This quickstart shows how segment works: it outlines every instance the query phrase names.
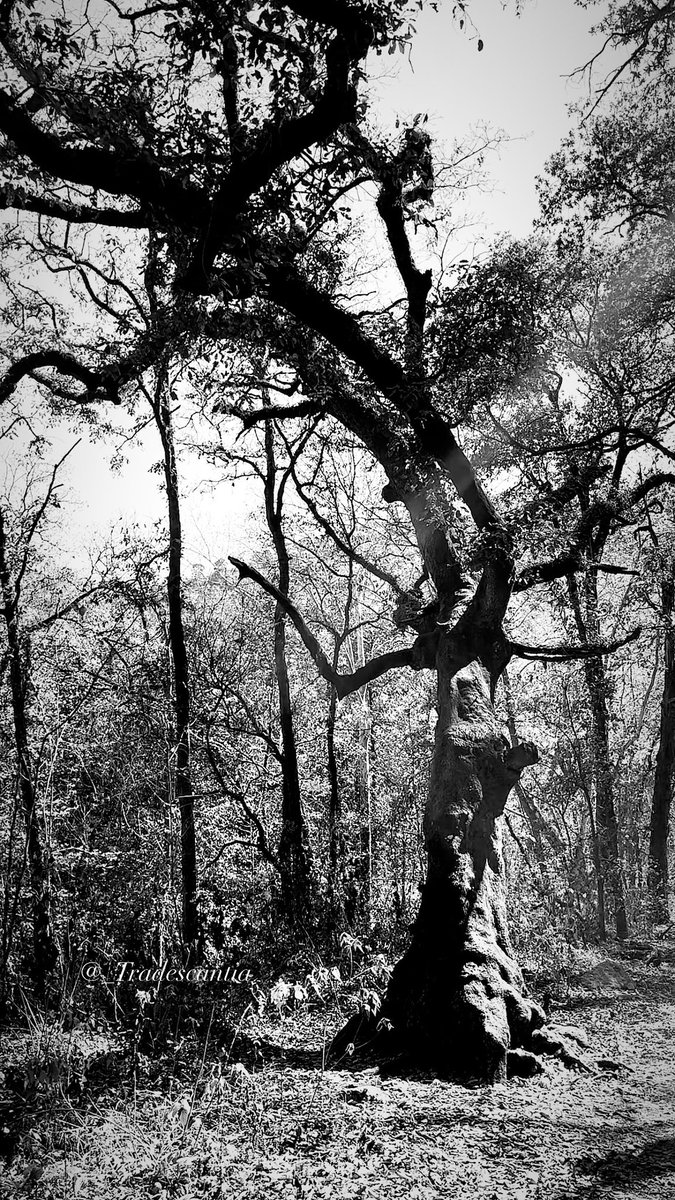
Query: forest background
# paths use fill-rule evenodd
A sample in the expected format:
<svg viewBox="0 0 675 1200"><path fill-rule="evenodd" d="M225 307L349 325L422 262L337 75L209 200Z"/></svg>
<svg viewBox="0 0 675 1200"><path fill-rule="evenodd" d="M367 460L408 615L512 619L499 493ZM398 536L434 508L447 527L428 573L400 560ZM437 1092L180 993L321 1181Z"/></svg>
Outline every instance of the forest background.
<svg viewBox="0 0 675 1200"><path fill-rule="evenodd" d="M550 15L484 14L477 7L331 4L319 15L301 1L275 5L156 4L142 10L5 3L0 16L6 79L0 110L3 135L3 492L0 516L0 563L5 641L2 659L3 991L8 1012L27 991L74 1015L148 1003L110 986L117 962L237 965L273 987L327 987L355 956L371 964L360 1015L402 1028L409 1046L447 1071L501 1078L507 1049L528 1044L545 1018L522 981L563 967L572 949L669 923L669 831L675 745L673 456L671 4L572 5L553 19L574 32L596 20L595 36L557 40ZM530 188L535 170L482 116L486 76L509 80L515 67L499 38L506 27L548 79L556 70L540 45L544 28L570 71L606 53L579 75L575 129L541 172L536 230L529 232L529 201L511 218L496 198L489 226L476 225L497 153ZM406 90L380 64L416 55L415 20L428 54L441 29L460 62L453 105L476 98L473 128L453 130L424 109L397 111ZM81 473L94 477L96 522L86 532L76 497ZM96 988L80 977L89 961L105 965ZM102 500L126 493L110 528ZM187 502L197 535L183 536ZM456 1051L465 1030L468 1062Z"/></svg>

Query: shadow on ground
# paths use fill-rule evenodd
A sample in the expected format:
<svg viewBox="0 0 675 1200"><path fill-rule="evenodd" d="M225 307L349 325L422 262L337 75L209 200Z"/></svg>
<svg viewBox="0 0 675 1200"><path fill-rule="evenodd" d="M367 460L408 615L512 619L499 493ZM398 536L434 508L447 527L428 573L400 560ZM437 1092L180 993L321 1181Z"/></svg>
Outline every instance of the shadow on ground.
<svg viewBox="0 0 675 1200"><path fill-rule="evenodd" d="M606 1186L621 1185L625 1187L631 1185L638 1185L667 1174L675 1174L675 1137L663 1137L652 1140L639 1149L633 1147L623 1150L616 1148L610 1150L600 1157L585 1155L578 1159L574 1170L579 1174L593 1177L596 1182Z"/></svg>

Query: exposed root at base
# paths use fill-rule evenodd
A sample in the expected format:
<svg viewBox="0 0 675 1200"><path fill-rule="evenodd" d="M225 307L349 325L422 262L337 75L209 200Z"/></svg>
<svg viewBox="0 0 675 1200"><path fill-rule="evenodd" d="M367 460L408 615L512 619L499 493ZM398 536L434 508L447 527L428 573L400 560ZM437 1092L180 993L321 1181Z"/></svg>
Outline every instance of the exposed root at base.
<svg viewBox="0 0 675 1200"><path fill-rule="evenodd" d="M553 1024L541 1026L537 1022L539 1010L536 1005L535 1023L521 1043L506 1049L504 1065L506 1077L528 1078L547 1071L547 1059L555 1059L568 1068L590 1073L606 1069L621 1069L621 1064L614 1064L609 1068L603 1058L594 1059L590 1053L582 1053L581 1047L588 1048L588 1040L582 1029ZM334 1038L328 1053L327 1062L334 1067L374 1061L392 1067L395 1063L402 1072L414 1067L438 1068L431 1055L427 1054L420 1058L412 1047L406 1044L386 1017L380 1018L365 1013L354 1015ZM472 1077L464 1069L455 1077L466 1080ZM500 1073L487 1082L503 1077L504 1071ZM483 1078L483 1074L478 1070L473 1078ZM521 1023L519 1034L525 1032ZM453 1072L443 1072L453 1076Z"/></svg>

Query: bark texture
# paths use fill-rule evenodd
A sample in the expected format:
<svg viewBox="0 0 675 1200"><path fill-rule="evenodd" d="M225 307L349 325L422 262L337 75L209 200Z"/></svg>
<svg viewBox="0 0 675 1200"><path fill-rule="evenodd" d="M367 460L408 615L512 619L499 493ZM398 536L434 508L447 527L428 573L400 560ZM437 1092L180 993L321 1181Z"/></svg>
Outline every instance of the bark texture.
<svg viewBox="0 0 675 1200"><path fill-rule="evenodd" d="M507 924L500 821L509 792L525 766L537 760L536 749L527 743L511 748L501 733L491 704L488 672L476 661L457 671L443 643L438 654L438 720L424 828L429 868L409 949L395 969L386 998L385 1014L406 1047L447 1075L491 1081L505 1077L507 1050L528 1044L531 1032L545 1021L537 1005L526 998L523 977L512 953Z"/></svg>

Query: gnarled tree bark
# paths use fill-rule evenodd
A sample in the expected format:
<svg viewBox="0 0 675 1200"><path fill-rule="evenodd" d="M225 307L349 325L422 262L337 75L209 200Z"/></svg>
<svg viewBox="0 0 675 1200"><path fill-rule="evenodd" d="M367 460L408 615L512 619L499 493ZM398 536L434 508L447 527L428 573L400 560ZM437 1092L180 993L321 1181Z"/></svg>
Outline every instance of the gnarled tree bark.
<svg viewBox="0 0 675 1200"><path fill-rule="evenodd" d="M438 717L424 830L428 861L427 877L410 947L395 969L386 998L384 1013L406 1046L443 1073L492 1081L504 1077L507 1050L528 1045L531 1032L545 1021L538 1005L526 999L523 977L513 955L508 930L500 821L510 789L517 783L523 768L537 759L536 749L527 743L511 748L501 733L490 698L489 674L476 660L457 671L447 646L442 641L438 653Z"/></svg>

